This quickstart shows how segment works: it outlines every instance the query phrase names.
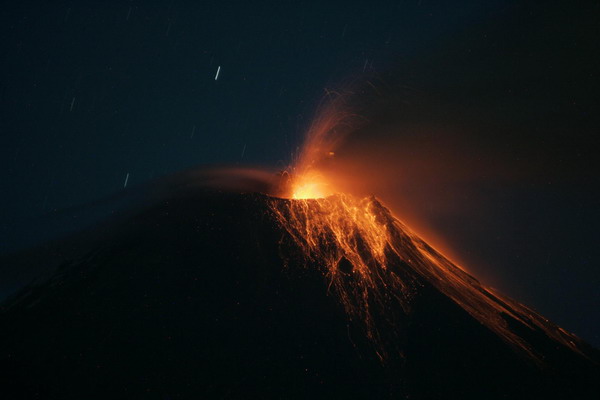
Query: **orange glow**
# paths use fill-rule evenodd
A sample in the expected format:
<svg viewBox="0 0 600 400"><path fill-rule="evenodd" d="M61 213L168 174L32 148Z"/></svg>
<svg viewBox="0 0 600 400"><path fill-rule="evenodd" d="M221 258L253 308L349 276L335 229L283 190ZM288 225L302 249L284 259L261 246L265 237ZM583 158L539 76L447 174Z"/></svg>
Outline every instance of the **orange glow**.
<svg viewBox="0 0 600 400"><path fill-rule="evenodd" d="M344 194L336 194L325 198L290 199L272 199L271 208L274 216L306 257L307 265L318 265L329 282L329 289L337 295L349 318L354 321L361 321L367 337L372 341L381 360L385 361L389 353L382 336L381 318L376 317L391 304L398 304L406 315L410 312L413 297L426 285L430 285L451 299L477 320L517 350L541 362L529 344L509 327L506 317L512 318L532 330L540 329L555 340L576 351L579 339L561 329L522 304L504 297L484 285L429 245L398 219L374 197L359 198ZM392 331L402 332L403 326L391 326Z"/></svg>
<svg viewBox="0 0 600 400"><path fill-rule="evenodd" d="M332 180L323 173L324 164L334 162L336 154L334 150L347 132L352 126L352 120L355 116L345 110L344 97L337 94L321 111L310 127L307 133L307 138L300 152L295 155L295 159L287 172L288 179L285 183L287 187L279 189L279 196L287 198L300 199L323 198L338 192L332 184Z"/></svg>
<svg viewBox="0 0 600 400"><path fill-rule="evenodd" d="M296 199L323 198L332 194L332 189L330 184L319 174L315 172L311 172L291 179L291 198Z"/></svg>
<svg viewBox="0 0 600 400"><path fill-rule="evenodd" d="M413 298L425 286L431 286L452 300L473 317L517 350L540 362L532 347L509 327L507 319L515 319L531 330L542 330L550 337L576 351L579 340L520 303L503 297L481 283L454 262L435 249L397 218L373 196L367 197L353 195L362 191L360 179L370 175L368 182L396 180L404 178L397 170L383 174L376 174L361 170L344 174L332 167L337 162L335 150L347 128L347 114L338 112L336 104L320 116L309 130L305 144L294 163L282 176L282 183L278 193L279 199L273 199L271 207L274 216L306 257L306 265L318 266L329 282L329 290L335 293L351 321L361 321L367 337L373 342L380 360L385 361L390 350L382 336L381 316L391 304L409 314ZM374 171L383 171L379 159L370 164ZM401 332L404 327L391 325L394 332Z"/></svg>
<svg viewBox="0 0 600 400"><path fill-rule="evenodd" d="M308 183L297 186L294 190L292 197L295 199L322 198L325 197L322 189L318 183Z"/></svg>

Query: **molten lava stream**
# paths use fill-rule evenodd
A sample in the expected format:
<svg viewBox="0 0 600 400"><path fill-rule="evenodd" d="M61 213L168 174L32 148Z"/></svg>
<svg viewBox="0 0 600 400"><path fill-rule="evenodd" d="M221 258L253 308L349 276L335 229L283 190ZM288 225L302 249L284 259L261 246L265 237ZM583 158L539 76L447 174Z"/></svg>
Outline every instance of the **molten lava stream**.
<svg viewBox="0 0 600 400"><path fill-rule="evenodd" d="M273 215L303 253L308 264L320 265L329 283L329 289L337 295L350 319L362 321L367 336L375 345L377 353L383 361L389 353L382 336L381 316L387 314L391 299L407 314L414 296L424 284L429 284L450 298L471 315L516 349L537 360L535 352L525 340L509 329L505 315L513 318L532 330L541 329L551 337L576 351L579 340L518 302L504 298L480 284L477 280L429 245L395 217L375 197L359 198L345 194L333 194L333 188L321 174L313 173L292 179L287 200L274 199L271 204ZM391 326L392 331L400 332L403 326Z"/></svg>

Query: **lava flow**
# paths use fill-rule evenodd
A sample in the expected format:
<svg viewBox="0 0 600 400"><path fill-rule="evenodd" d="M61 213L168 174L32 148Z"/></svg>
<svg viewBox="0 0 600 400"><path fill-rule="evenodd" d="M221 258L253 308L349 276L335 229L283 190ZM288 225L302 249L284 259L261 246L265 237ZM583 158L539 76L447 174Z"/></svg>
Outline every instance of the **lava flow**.
<svg viewBox="0 0 600 400"><path fill-rule="evenodd" d="M476 279L427 243L397 218L374 197L359 198L347 193L339 193L331 182L318 170L319 163L333 154L323 138L329 129L322 129L311 135L297 164L291 171L279 196L290 200L272 202L271 208L276 219L300 249L306 260L306 265L319 266L329 283L329 290L336 294L350 320L360 321L368 338L373 342L378 355L383 362L393 350L389 344L402 335L402 318L392 317L399 312L406 315L410 312L412 300L426 284L447 296L474 318L518 351L540 362L541 358L535 348L509 326L518 323L532 331L541 331L557 342L579 353L580 340L522 304L502 296ZM394 331L390 339L390 330Z"/></svg>
<svg viewBox="0 0 600 400"><path fill-rule="evenodd" d="M307 194L305 186L299 188L301 194L294 195L286 202L272 202L272 209L276 219L290 235L306 257L307 263L320 266L329 283L329 287L338 297L350 319L362 321L367 336L375 345L379 357L384 361L389 352L382 337L381 315L385 315L397 303L405 314L410 311L411 300L424 284L429 284L450 298L476 319L516 349L538 360L538 355L528 342L509 328L508 319L514 319L532 330L541 330L553 339L578 352L579 339L520 303L504 297L484 285L429 245L394 216L374 197L360 199L346 194L336 194L321 198L302 198ZM398 331L398 337L403 327L394 322L390 328Z"/></svg>

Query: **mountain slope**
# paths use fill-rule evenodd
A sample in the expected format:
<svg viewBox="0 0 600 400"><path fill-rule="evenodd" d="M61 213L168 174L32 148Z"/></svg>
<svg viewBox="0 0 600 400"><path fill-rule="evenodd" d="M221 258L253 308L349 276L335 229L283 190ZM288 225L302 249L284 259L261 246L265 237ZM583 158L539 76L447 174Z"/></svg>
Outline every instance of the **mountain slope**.
<svg viewBox="0 0 600 400"><path fill-rule="evenodd" d="M597 351L516 302L487 291L477 281L425 245L373 198L360 204L377 219L370 222L391 234L383 239L384 248L374 251L367 233L345 216L332 225L331 219L317 230L306 230L307 222L339 205L340 198L294 201L259 195L196 189L173 197L115 225L113 232L84 256L65 261L50 278L36 282L3 303L0 318L0 363L6 372L1 390L15 398L308 398L514 398L532 396L555 398L594 398L597 393ZM352 232L345 244L326 230L341 224ZM317 233L316 241L307 248L301 233ZM460 278L461 284L448 284L448 276ZM442 262L449 262L442 274L439 269ZM362 213L358 205L349 209Z"/></svg>

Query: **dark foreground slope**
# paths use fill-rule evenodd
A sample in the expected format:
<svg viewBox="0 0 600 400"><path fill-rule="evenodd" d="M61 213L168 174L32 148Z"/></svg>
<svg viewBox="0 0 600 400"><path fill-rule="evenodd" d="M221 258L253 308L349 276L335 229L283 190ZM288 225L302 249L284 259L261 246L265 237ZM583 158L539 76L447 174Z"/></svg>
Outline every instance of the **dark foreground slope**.
<svg viewBox="0 0 600 400"><path fill-rule="evenodd" d="M596 398L598 376L596 351L580 343L581 355L538 332L528 330L515 321L508 322L516 335L525 336L547 362L541 365L520 354L423 278L419 281L408 312L392 305L377 314L398 332L381 336L391 355L382 363L359 321L350 320L318 266L311 266L271 215L266 196L198 190L167 200L116 225L82 256L64 260L58 270L3 303L0 318L0 361L2 398L78 399L103 398L425 398Z"/></svg>

